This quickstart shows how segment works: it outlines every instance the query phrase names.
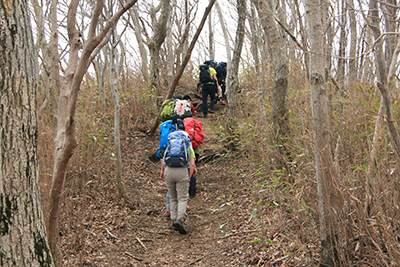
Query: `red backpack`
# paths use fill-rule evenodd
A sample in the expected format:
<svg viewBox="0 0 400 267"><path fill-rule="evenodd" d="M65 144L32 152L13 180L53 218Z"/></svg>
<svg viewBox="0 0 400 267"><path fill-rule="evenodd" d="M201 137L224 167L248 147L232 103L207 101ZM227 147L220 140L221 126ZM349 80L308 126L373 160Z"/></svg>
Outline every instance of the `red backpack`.
<svg viewBox="0 0 400 267"><path fill-rule="evenodd" d="M202 127L201 121L198 120L191 117L189 117L184 119L185 130L189 135L190 138L192 142L192 145L194 149L198 148L201 143L203 142L204 138L204 133Z"/></svg>

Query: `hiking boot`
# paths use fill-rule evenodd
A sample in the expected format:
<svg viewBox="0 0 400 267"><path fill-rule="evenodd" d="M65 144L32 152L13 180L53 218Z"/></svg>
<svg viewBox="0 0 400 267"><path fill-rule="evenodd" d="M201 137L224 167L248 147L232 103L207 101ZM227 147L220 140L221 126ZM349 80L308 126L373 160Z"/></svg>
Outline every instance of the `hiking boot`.
<svg viewBox="0 0 400 267"><path fill-rule="evenodd" d="M173 224L173 227L177 228L180 234L186 234L187 232L187 231L184 227L181 219L178 218Z"/></svg>
<svg viewBox="0 0 400 267"><path fill-rule="evenodd" d="M174 231L178 231L179 230L173 223L172 226L171 226Z"/></svg>
<svg viewBox="0 0 400 267"><path fill-rule="evenodd" d="M210 113L214 113L214 111L213 110L209 108L208 111Z"/></svg>
<svg viewBox="0 0 400 267"><path fill-rule="evenodd" d="M169 220L171 219L171 216L170 211L167 211L166 214L166 219Z"/></svg>
<svg viewBox="0 0 400 267"><path fill-rule="evenodd" d="M208 115L206 114L204 114L204 118L208 118Z"/></svg>

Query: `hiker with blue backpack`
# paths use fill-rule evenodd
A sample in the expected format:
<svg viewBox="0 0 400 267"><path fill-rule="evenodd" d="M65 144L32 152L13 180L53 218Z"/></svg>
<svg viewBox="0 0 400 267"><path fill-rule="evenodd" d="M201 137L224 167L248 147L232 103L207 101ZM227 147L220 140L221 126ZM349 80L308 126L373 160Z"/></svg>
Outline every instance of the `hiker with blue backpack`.
<svg viewBox="0 0 400 267"><path fill-rule="evenodd" d="M188 233L183 224L186 218L187 203L189 198L188 185L191 177L197 175L197 170L195 162L195 154L190 139L189 134L184 131L184 122L179 118L175 120L174 130L172 130L172 125L164 127L170 127L171 131L168 135L168 141L166 145L160 143L160 145L157 154L160 158L162 155L161 164L161 169L160 178L166 182L170 199L170 204L171 220L173 220L172 228L182 234Z"/></svg>

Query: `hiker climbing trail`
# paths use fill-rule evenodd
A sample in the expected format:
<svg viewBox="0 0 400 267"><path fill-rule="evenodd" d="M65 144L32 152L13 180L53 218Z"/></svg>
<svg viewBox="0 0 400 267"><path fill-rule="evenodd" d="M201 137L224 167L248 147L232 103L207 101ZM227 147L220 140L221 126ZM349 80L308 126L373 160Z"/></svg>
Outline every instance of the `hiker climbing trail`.
<svg viewBox="0 0 400 267"><path fill-rule="evenodd" d="M224 148L224 143L217 134L218 126L217 121L221 121L225 107L217 102L214 113L205 118L201 115L194 117L202 122L204 134L204 140L200 148L200 160L197 165L197 194L187 202L190 207L185 225L188 233L183 235L172 229L170 220L166 219L166 198L167 189L164 181L160 179L160 162L156 152L159 142L159 133L149 136L138 126L123 139L123 180L125 193L122 201L117 198L117 188L112 179L105 179L102 185L93 182L86 185L87 195L74 199L74 213L76 217L73 225L64 225L60 231L64 248L69 250L70 257L63 260L65 266L223 266L245 266L263 263L263 258L279 258L279 253L270 255L263 249L269 244L259 243L259 236L270 234L264 229L271 229L273 237L280 232L271 228L269 220L259 220L255 225L257 203L246 189L252 187L252 180L247 178L255 173L251 164L243 164L243 152L227 152ZM192 97L196 111L201 111L199 100ZM107 175L111 170L107 170L101 175Z"/></svg>

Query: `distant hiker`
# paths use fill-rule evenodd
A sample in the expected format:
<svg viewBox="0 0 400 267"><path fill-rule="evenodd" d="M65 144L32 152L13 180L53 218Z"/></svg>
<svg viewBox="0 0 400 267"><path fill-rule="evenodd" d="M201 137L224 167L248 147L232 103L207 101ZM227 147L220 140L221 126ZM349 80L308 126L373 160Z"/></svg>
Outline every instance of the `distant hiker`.
<svg viewBox="0 0 400 267"><path fill-rule="evenodd" d="M186 213L188 198L188 187L189 177L196 176L197 172L195 161L195 154L188 134L182 130L181 131L183 122L179 118L177 121L177 130L172 132L168 136L168 143L161 162L161 168L160 179L165 180L170 198L171 218L174 222L172 228L182 234L186 234L187 232L183 225L186 218Z"/></svg>
<svg viewBox="0 0 400 267"><path fill-rule="evenodd" d="M173 113L175 108L176 100L183 100L182 96L178 96L180 95L176 96L173 96L172 99L168 99L163 102L161 107L162 109L161 114L160 112L159 120L162 122L164 122L172 119Z"/></svg>
<svg viewBox="0 0 400 267"><path fill-rule="evenodd" d="M191 106L191 110L193 117L196 115L196 112L194 107L192 103L191 102L191 97L189 95L185 95L183 98L183 99L188 101L189 102Z"/></svg>
<svg viewBox="0 0 400 267"><path fill-rule="evenodd" d="M202 102L202 109L204 117L207 118L208 111L210 113L214 113L213 108L216 101L216 95L219 90L219 86L217 78L215 69L210 66L210 61L205 61L204 64L200 65L199 82L201 83L202 91L201 90L203 104ZM208 96L209 94L211 99L209 107L207 102L207 100L208 102ZM215 89L215 82L217 85L217 89Z"/></svg>
<svg viewBox="0 0 400 267"><path fill-rule="evenodd" d="M209 62L210 60L210 66L215 69L216 69L216 68L218 64L214 59L210 59Z"/></svg>
<svg viewBox="0 0 400 267"><path fill-rule="evenodd" d="M227 63L225 62L220 62L216 68L216 73L217 71L216 77L217 75L218 82L221 88L222 92L221 104L226 105L227 101L225 91L226 93L226 85L227 67Z"/></svg>

